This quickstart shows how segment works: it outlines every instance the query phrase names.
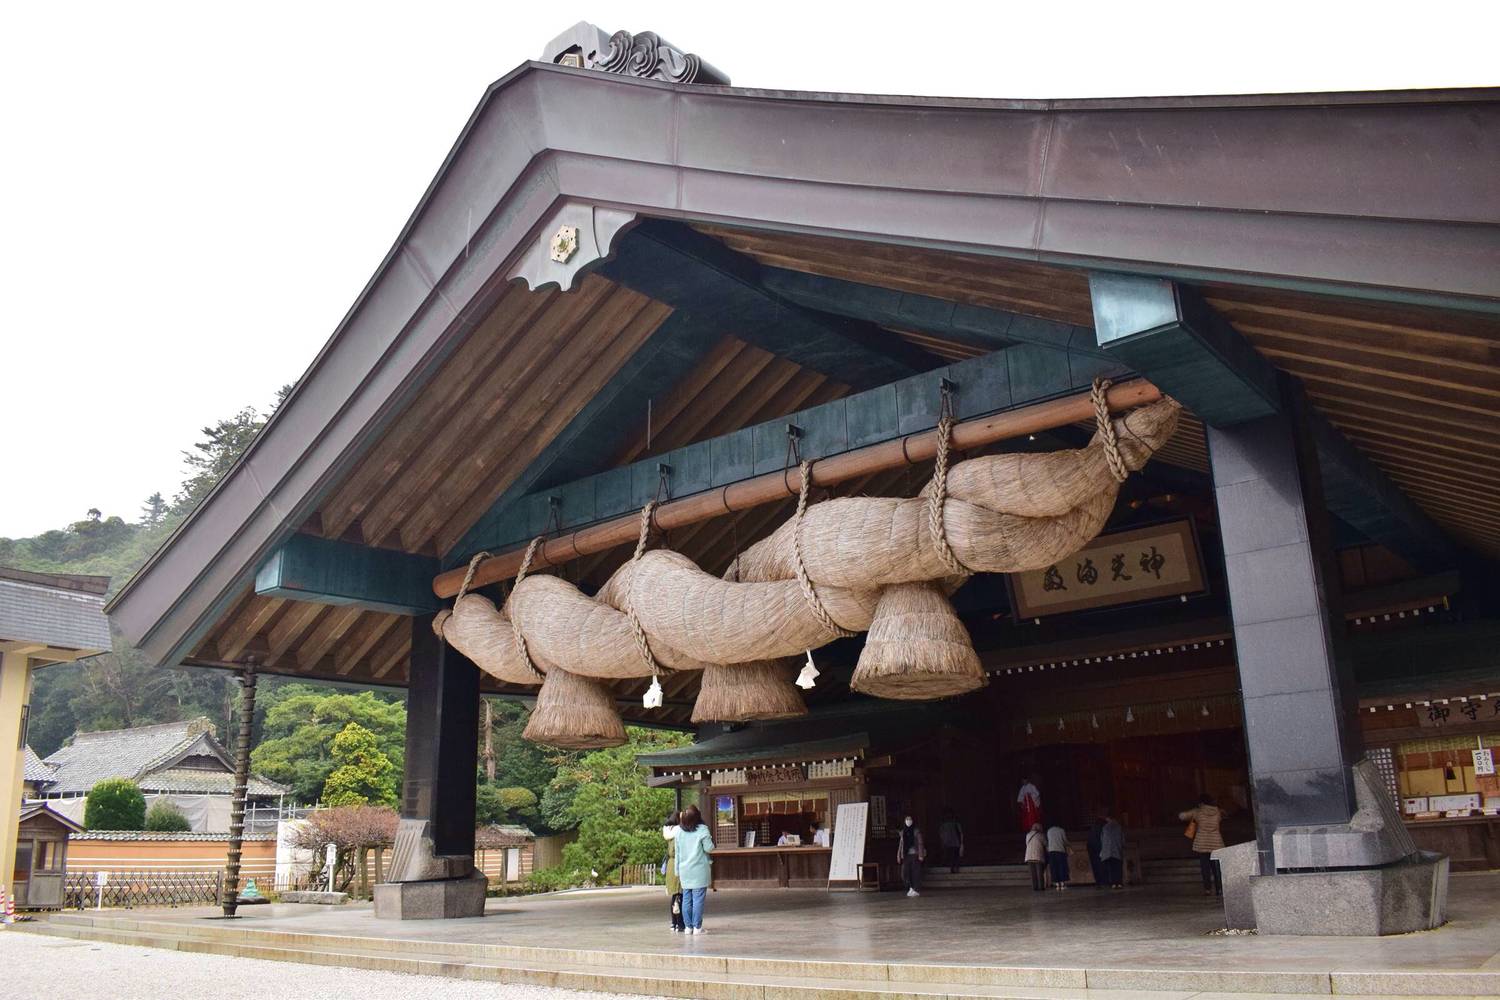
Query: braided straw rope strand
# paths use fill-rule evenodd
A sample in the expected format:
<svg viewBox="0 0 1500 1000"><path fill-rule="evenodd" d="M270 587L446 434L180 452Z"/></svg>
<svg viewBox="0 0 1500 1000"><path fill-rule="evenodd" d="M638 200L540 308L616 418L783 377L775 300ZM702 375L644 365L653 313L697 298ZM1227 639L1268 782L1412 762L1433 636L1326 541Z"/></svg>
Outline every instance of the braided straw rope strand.
<svg viewBox="0 0 1500 1000"><path fill-rule="evenodd" d="M953 417L946 409L938 424L938 439L934 470L933 485L928 497L928 509L929 531L942 561L954 576L972 576L972 571L964 566L953 551L946 537L945 510L947 495L947 479Z"/></svg>
<svg viewBox="0 0 1500 1000"><path fill-rule="evenodd" d="M1110 413L1107 397L1107 391L1112 384L1109 379L1095 378L1092 385L1090 396L1095 412L1096 425L1103 444L1104 454L1112 476L1118 482L1122 483L1128 478L1129 470L1121 453L1114 423Z"/></svg>
<svg viewBox="0 0 1500 1000"><path fill-rule="evenodd" d="M544 679L544 675L538 669L532 660L516 614L512 609L509 616L515 644L524 665L540 680ZM529 543L513 585L518 587L525 578L537 551L544 540L544 536L538 536Z"/></svg>
<svg viewBox="0 0 1500 1000"><path fill-rule="evenodd" d="M633 592L635 587L635 578L633 574L628 590L624 596L625 610L634 638L637 650L642 660L650 670L653 677L659 676L660 666L650 648L648 637L634 610ZM654 511L657 505L657 500L651 500L643 507L638 542L632 558L632 562L638 561L646 552Z"/></svg>
<svg viewBox="0 0 1500 1000"><path fill-rule="evenodd" d="M792 527L792 541L793 569L804 598L821 625L831 634L840 637L851 637L857 633L845 629L834 620L819 597L806 569L802 553L801 532L803 517L807 507L811 484L811 461L803 460L800 464L800 485L798 501Z"/></svg>

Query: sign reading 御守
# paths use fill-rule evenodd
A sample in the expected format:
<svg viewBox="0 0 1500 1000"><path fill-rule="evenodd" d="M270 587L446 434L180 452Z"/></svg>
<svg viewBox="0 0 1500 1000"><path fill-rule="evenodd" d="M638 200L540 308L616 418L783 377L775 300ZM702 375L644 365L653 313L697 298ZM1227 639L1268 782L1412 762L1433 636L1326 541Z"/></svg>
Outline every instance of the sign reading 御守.
<svg viewBox="0 0 1500 1000"><path fill-rule="evenodd" d="M1182 520L1100 536L1075 554L1044 569L1009 575L1009 580L1017 617L1021 619L1202 592L1205 588L1202 565L1191 521Z"/></svg>
<svg viewBox="0 0 1500 1000"><path fill-rule="evenodd" d="M1446 699L1416 706L1419 724L1424 727L1451 727L1491 723L1500 718L1500 695L1482 698Z"/></svg>

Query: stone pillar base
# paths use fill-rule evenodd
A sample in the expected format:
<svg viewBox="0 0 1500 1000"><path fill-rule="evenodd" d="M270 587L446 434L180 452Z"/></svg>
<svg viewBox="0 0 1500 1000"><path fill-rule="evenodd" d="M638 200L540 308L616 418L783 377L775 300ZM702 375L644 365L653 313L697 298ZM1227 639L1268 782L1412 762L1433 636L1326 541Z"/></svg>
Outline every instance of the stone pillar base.
<svg viewBox="0 0 1500 1000"><path fill-rule="evenodd" d="M1259 934L1375 936L1407 933L1435 928L1444 923L1449 862L1445 855L1425 851L1405 860L1379 868L1286 873L1248 878L1256 923Z"/></svg>
<svg viewBox="0 0 1500 1000"><path fill-rule="evenodd" d="M377 884L373 889L375 918L380 919L402 920L425 919L447 919L483 916L488 879L476 870L462 878Z"/></svg>

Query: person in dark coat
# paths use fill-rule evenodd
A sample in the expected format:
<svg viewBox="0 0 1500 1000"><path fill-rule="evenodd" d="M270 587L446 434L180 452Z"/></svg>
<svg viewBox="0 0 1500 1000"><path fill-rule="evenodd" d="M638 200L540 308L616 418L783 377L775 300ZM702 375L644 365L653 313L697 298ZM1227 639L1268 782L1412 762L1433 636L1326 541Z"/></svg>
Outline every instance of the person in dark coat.
<svg viewBox="0 0 1500 1000"><path fill-rule="evenodd" d="M1087 840L1087 851L1095 888L1100 889L1105 888L1106 880L1106 871L1101 859L1101 843L1102 833L1105 823L1101 810L1096 810L1094 818L1091 823Z"/></svg>
<svg viewBox="0 0 1500 1000"><path fill-rule="evenodd" d="M1101 863L1105 872L1105 878L1111 888L1123 890L1125 842L1123 826L1111 815L1106 813L1101 831Z"/></svg>
<svg viewBox="0 0 1500 1000"><path fill-rule="evenodd" d="M908 897L919 897L922 874L922 865L925 858L925 847L921 831L915 824L913 816L907 815L899 832L897 858Z"/></svg>

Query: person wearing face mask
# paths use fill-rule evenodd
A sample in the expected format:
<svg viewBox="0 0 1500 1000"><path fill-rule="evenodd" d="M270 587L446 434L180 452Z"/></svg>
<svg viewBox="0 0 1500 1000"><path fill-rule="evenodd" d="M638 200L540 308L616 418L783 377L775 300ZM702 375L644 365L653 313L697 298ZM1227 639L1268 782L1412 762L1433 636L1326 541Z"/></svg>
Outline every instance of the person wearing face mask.
<svg viewBox="0 0 1500 1000"><path fill-rule="evenodd" d="M666 890L669 897L669 906L672 932L677 933L683 932L685 928L682 906L683 899L681 882L678 875L675 846L675 838L678 832L679 814L674 810L665 819L662 831L667 847L663 868Z"/></svg>
<svg viewBox="0 0 1500 1000"><path fill-rule="evenodd" d="M909 898L919 896L919 892L922 874L922 864L925 859L925 847L921 832L916 826L912 815L907 815L899 832L897 861L901 868L903 881Z"/></svg>

